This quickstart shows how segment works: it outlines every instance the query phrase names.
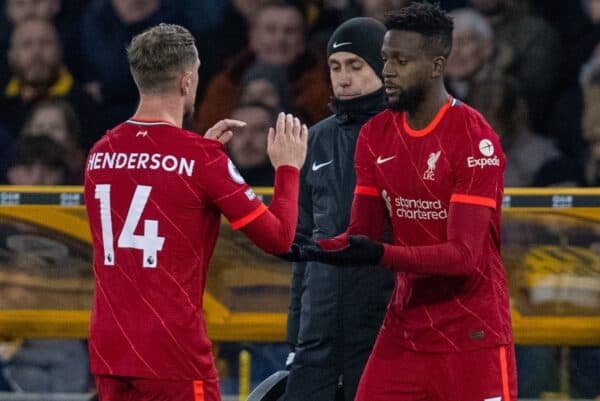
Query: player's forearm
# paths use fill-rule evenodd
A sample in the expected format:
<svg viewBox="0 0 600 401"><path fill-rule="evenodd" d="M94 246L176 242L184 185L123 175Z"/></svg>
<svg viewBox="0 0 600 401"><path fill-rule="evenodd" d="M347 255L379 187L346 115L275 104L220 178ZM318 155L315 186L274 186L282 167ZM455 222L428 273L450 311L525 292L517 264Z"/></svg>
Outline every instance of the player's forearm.
<svg viewBox="0 0 600 401"><path fill-rule="evenodd" d="M447 242L439 245L406 247L384 244L384 252L381 262L382 266L395 270L420 274L430 274L452 276L467 275L471 273L476 265L472 250L468 248L465 244Z"/></svg>
<svg viewBox="0 0 600 401"><path fill-rule="evenodd" d="M251 223L242 229L256 245L266 252L273 254L282 254L287 252L290 248L295 235L298 213L299 170L289 166L282 166L277 169L275 181L274 194L273 198L267 211Z"/></svg>
<svg viewBox="0 0 600 401"><path fill-rule="evenodd" d="M384 266L399 271L421 274L431 274L453 276L470 274L477 268L482 256L485 241L489 233L489 228L491 216L491 209L481 206L451 203L449 214L447 241L440 244L425 246L410 246L384 245L384 253L380 263Z"/></svg>

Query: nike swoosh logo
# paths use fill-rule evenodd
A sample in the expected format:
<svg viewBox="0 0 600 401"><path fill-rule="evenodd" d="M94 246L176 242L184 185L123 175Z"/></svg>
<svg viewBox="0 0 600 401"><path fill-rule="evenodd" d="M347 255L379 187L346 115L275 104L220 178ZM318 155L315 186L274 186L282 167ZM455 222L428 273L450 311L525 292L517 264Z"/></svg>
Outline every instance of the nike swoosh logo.
<svg viewBox="0 0 600 401"><path fill-rule="evenodd" d="M317 171L322 168L328 165L333 163L333 160L327 162L318 164L315 162L313 162L312 167L312 171Z"/></svg>
<svg viewBox="0 0 600 401"><path fill-rule="evenodd" d="M385 158L382 158L380 155L377 159L377 164L382 164L387 162L397 157L396 156L396 155L393 156Z"/></svg>
<svg viewBox="0 0 600 401"><path fill-rule="evenodd" d="M342 42L338 43L336 42L331 46L335 49L337 49L337 48L345 45L349 45L353 43L351 42Z"/></svg>

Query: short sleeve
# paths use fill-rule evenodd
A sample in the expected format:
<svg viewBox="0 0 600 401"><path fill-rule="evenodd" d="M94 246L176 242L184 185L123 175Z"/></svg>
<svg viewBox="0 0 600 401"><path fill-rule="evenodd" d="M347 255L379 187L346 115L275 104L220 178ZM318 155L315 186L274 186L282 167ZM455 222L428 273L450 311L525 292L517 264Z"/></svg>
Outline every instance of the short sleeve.
<svg viewBox="0 0 600 401"><path fill-rule="evenodd" d="M206 164L203 172L201 185L211 200L229 221L233 229L240 229L249 224L268 210L267 208L256 195L252 189L245 181L234 164L223 151L219 151L218 155Z"/></svg>
<svg viewBox="0 0 600 401"><path fill-rule="evenodd" d="M472 111L464 116L464 124L462 132L457 132L456 138L460 138L457 142L452 160L455 173L455 188L450 201L485 206L496 209L499 196L503 190L503 177L505 165L505 156L497 135L481 116Z"/></svg>
<svg viewBox="0 0 600 401"><path fill-rule="evenodd" d="M355 195L362 195L380 197L379 192L376 186L375 175L375 154L372 149L369 142L369 131L372 124L368 123L361 128L357 141L355 153L355 168L356 180Z"/></svg>

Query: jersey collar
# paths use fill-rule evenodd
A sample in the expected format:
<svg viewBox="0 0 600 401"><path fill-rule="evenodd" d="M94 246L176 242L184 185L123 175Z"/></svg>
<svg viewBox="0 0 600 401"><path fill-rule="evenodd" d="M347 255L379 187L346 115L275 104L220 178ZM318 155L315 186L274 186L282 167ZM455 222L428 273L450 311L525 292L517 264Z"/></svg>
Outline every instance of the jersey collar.
<svg viewBox="0 0 600 401"><path fill-rule="evenodd" d="M148 126L163 125L167 125L175 127L176 126L172 123L167 121L156 119L147 119L135 118L131 118L125 121L128 123L137 125Z"/></svg>
<svg viewBox="0 0 600 401"><path fill-rule="evenodd" d="M431 122L425 127L419 130L413 129L409 126L406 117L406 112L402 113L402 123L403 127L407 134L413 137L422 137L428 134L435 129L449 108L455 105L455 99L451 96L449 96L447 102L440 108Z"/></svg>

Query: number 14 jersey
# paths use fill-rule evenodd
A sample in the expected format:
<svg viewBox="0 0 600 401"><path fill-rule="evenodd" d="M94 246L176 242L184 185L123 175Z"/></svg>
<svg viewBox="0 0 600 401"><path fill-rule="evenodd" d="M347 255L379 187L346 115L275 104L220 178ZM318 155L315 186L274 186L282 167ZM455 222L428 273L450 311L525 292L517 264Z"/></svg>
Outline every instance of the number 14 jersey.
<svg viewBox="0 0 600 401"><path fill-rule="evenodd" d="M213 379L217 377L203 315L202 295L206 284L208 262L214 249L219 230L221 212L229 219L233 228L241 228L262 214L267 209L239 174L219 143L160 121L145 121L129 120L108 132L90 151L85 171L85 200L94 247L93 265L95 278L95 290L90 327L89 347L92 372L98 374L148 378L185 380Z"/></svg>

